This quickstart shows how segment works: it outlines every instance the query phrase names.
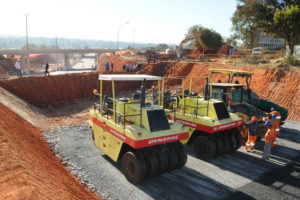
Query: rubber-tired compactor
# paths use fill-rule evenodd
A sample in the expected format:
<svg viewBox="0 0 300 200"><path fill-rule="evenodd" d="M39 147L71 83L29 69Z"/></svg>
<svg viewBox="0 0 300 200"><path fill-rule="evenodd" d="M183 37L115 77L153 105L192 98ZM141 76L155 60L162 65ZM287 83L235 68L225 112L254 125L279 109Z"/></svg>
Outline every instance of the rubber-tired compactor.
<svg viewBox="0 0 300 200"><path fill-rule="evenodd" d="M187 77L163 77L161 89L158 87L159 95L158 105L164 108L168 118L169 119L182 124L188 127L189 133L188 145L191 146L192 152L196 157L204 160L208 160L216 156L218 156L228 152L237 150L242 145L242 139L238 129L242 124L242 119L237 114L229 113L223 101L211 98L212 96L207 77L198 77L201 78L206 78L206 83L204 92L204 96L201 96L197 93L191 91L192 81L192 77L190 77L190 91L184 89L184 81L188 79ZM170 92L165 92L166 89L164 84L166 79L181 79L181 88L177 88L175 94L171 94ZM178 89L182 91L181 93L176 92Z"/></svg>
<svg viewBox="0 0 300 200"><path fill-rule="evenodd" d="M129 182L135 184L146 178L149 178L159 174L183 167L187 160L187 154L184 146L189 136L187 128L181 124L169 121L166 116L164 109L147 101L145 93L146 89L145 84L146 81L158 81L162 79L161 77L145 75L105 75L99 75L100 85L100 92L94 89L94 94L98 96L101 102L94 104L94 108L90 110L90 117L89 121L92 131L93 143L115 162L120 165L123 173ZM141 83L141 91L134 93L132 98L117 98L115 92L115 81L136 81ZM103 91L104 82L110 81L112 85L111 95L104 95Z"/></svg>

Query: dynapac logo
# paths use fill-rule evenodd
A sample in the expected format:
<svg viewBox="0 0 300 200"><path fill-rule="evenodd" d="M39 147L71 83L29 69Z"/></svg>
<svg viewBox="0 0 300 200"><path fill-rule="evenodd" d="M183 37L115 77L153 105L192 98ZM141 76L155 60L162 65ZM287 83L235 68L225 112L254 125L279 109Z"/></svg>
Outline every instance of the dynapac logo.
<svg viewBox="0 0 300 200"><path fill-rule="evenodd" d="M110 132L124 141L125 141L126 137L121 134L113 129L110 129Z"/></svg>
<svg viewBox="0 0 300 200"><path fill-rule="evenodd" d="M188 126L197 127L197 124L196 124L189 122L177 119L176 118L176 122L177 122L184 125Z"/></svg>
<svg viewBox="0 0 300 200"><path fill-rule="evenodd" d="M166 142L171 141L178 140L179 135L173 135L175 136L164 137L162 138L152 139L148 141L148 144L152 144Z"/></svg>
<svg viewBox="0 0 300 200"><path fill-rule="evenodd" d="M226 124L227 125L222 125L218 127L218 130L229 127L236 125L235 121L234 123Z"/></svg>

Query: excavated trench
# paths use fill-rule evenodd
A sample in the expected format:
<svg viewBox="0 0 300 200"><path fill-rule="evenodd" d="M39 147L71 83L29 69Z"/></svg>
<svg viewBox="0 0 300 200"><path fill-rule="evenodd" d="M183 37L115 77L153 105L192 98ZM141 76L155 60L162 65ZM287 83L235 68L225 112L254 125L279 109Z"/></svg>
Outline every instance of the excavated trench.
<svg viewBox="0 0 300 200"><path fill-rule="evenodd" d="M58 191L57 188L61 188L61 197L75 199L90 199L96 197L86 189L79 193L72 191L70 195L67 190L79 191L82 186L79 182L73 181L74 177L68 173L56 157L51 152L42 138L40 138L40 132L30 124L12 112L6 107L1 104L1 116L13 116L1 119L1 140L4 144L8 142L9 145L1 150L0 156L11 154L15 157L15 164L4 166L6 170L17 170L16 174L25 172L29 176L23 176L18 179L21 183L25 180L31 185L35 185L35 181L44 181L49 179L45 177L50 176L49 184L54 183L51 187L54 191ZM257 93L260 97L268 99L288 109L289 113L288 120L300 121L300 70L296 68L282 69L251 67L240 67L224 65L197 64L187 63L177 63L161 63L146 65L140 73L163 76L208 76L208 68L220 68L235 69L251 71L255 73L251 82L252 90ZM41 76L19 78L12 78L0 81L0 86L20 98L37 107L44 109L51 107L62 108L79 100L93 98L92 89L99 89L98 73L87 73L60 75L47 77ZM188 162L188 167L184 168L182 174L176 171L169 175L164 176L159 180L169 182L175 181L171 177L181 176L190 183L194 183L195 178L185 178L196 172L192 170L196 165L192 157L193 162ZM58 147L61 146L64 155L68 155L72 148L75 153L82 148L82 143L76 143L77 147L71 145L67 147L61 144L57 135L52 137L50 133L47 139L50 145L59 155ZM139 186L144 192L132 195L133 197L160 198L159 193L151 188L157 181L147 181L144 186ZM232 194L232 190L228 188L234 185L226 184L224 195L220 195L220 186L210 179L210 178L216 176L207 171L209 178L203 176L198 174L199 170L197 167L196 177L204 182L209 182L218 188L214 194L221 198L225 195ZM66 133L65 143L81 134L80 130L87 134L89 131L84 125L76 128L77 132L72 127L55 130L60 135L65 134L64 129L66 129ZM134 82L124 83L116 84L116 91L124 94L131 90L135 90L140 87L140 83ZM3 194L0 197L17 198L21 195L21 192L27 190L25 185L22 190L16 187ZM26 164L26 156L22 159L23 155L17 153L17 148L21 148L23 152L27 152L28 156L33 159L32 163L37 166L36 169L43 172L30 171L30 165ZM29 198L39 196L47 196L47 191L31 186L31 190L25 195ZM202 91L205 81L204 77L203 79L198 79L193 82L193 89L197 91ZM49 167L55 175L56 169L66 176L63 180L55 181L54 175L47 175ZM88 167L80 163L81 161L91 163L94 156L86 157L87 160L75 159L75 164L81 168ZM126 198L128 194L131 195L133 190L138 189L131 186L126 186L126 195L116 195L115 198ZM166 87L173 88L179 85L181 81L175 80L166 80ZM99 174L98 178L103 178L104 182L97 187L110 189L104 184L112 178ZM219 160L215 159L210 163L206 164L201 161L201 165L205 165L209 168L214 165L218 166ZM109 82L104 82L104 93L109 93L111 86ZM242 156L238 156L239 162L245 162L248 164L252 162ZM81 178L82 184L86 182L93 182L95 179ZM220 158L222 162L229 162L234 156L230 156L224 159ZM176 192L179 188L176 184L172 184L171 191ZM190 197L197 196L198 192L194 192L181 197ZM88 169L92 171L104 160L101 158L93 168ZM122 69L116 62L116 73L120 73ZM68 164L68 159L61 155L61 159L63 163ZM90 151L97 155L99 152L94 149L88 149L86 153ZM172 195L168 190L163 190L164 195ZM55 194L48 194L49 198L55 199ZM221 76L215 76L215 80L226 78ZM29 150L32 143L35 146L34 151ZM69 180L74 183L66 189L65 185L69 185ZM189 81L185 81L185 87L189 88ZM14 180L13 175L9 178L3 178L7 180ZM35 174L38 174L38 180L32 178ZM225 183L227 179L224 177L220 183ZM76 167L71 166L69 170L76 170ZM53 163L48 165L43 165L40 163ZM24 160L22 164L17 160ZM112 172L118 175L120 176L119 172ZM30 141L29 138L38 138ZM30 133L37 134L33 137ZM122 184L117 186L122 189ZM91 140L87 140L87 146ZM200 180L198 187L202 184ZM240 151L234 154L239 155ZM14 134L9 133L14 130ZM40 160L41 157L46 160ZM121 178L122 182L126 181ZM18 134L21 138L17 138ZM258 173L259 176L263 173Z"/></svg>

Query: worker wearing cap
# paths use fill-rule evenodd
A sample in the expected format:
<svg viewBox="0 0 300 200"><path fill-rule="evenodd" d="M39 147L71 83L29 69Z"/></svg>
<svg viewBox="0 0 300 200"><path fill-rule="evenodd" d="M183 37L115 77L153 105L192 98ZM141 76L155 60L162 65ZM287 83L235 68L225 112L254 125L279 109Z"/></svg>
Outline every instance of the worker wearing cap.
<svg viewBox="0 0 300 200"><path fill-rule="evenodd" d="M257 134L259 130L259 124L258 124L256 116L254 116L251 118L251 122L249 122L245 123L245 124L248 129L248 138L247 142L245 146L246 151L249 151L249 147L251 151L253 151L256 139L257 139Z"/></svg>
<svg viewBox="0 0 300 200"><path fill-rule="evenodd" d="M276 140L279 134L280 129L279 128L279 124L277 119L277 115L276 114L272 114L271 117L271 121L272 127L274 130L274 140L272 144L272 148L274 148L276 145Z"/></svg>
<svg viewBox="0 0 300 200"><path fill-rule="evenodd" d="M271 121L266 121L265 123L265 127L266 125L268 129L265 135L265 143L264 150L262 158L266 160L269 160L269 156L271 151L271 147L274 140L274 128L273 130Z"/></svg>

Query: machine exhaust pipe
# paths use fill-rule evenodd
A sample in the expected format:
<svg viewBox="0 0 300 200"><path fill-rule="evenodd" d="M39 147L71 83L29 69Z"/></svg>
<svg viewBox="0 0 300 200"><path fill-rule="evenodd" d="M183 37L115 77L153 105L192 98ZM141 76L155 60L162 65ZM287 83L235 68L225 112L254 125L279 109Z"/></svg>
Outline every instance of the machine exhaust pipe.
<svg viewBox="0 0 300 200"><path fill-rule="evenodd" d="M146 91L145 87L144 83L145 85L145 78L142 82L141 90L141 94L140 99L141 97L141 107L145 107L145 89Z"/></svg>
<svg viewBox="0 0 300 200"><path fill-rule="evenodd" d="M207 77L206 79L206 83L204 89L204 100L209 100L210 96L209 86L208 79Z"/></svg>

